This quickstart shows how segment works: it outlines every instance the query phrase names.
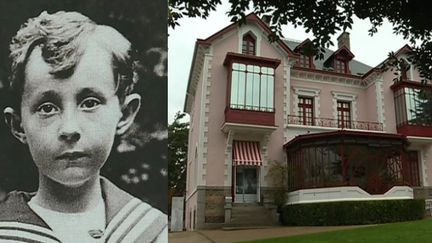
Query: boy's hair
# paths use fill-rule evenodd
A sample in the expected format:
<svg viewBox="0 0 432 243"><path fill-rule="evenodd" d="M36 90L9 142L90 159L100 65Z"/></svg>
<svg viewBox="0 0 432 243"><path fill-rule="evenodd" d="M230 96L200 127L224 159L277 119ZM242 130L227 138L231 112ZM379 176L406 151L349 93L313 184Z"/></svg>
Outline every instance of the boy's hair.
<svg viewBox="0 0 432 243"><path fill-rule="evenodd" d="M43 12L37 17L29 19L25 24L23 24L10 44L11 74L9 80L9 88L12 93L12 102L11 106L16 109L20 110L21 99L25 80L25 68L31 53L37 46L41 48L43 60L52 67L50 73L57 78L66 78L72 75L81 57L84 52L88 41L96 41L97 44L112 54L112 64L114 76L116 84L116 94L119 98L121 104L123 104L125 97L132 92L134 85L137 81L136 66L130 42L116 30L108 26L98 25L87 17L77 12L65 12L61 11L53 14Z"/></svg>

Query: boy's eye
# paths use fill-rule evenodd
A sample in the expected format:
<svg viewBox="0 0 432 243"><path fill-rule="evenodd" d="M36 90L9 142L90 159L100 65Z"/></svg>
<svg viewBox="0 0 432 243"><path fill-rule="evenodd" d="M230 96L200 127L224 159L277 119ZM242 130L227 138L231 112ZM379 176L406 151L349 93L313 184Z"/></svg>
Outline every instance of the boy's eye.
<svg viewBox="0 0 432 243"><path fill-rule="evenodd" d="M86 110L90 110L94 109L100 105L102 103L98 100L100 99L95 98L91 97L93 98L86 98L81 104L81 108L82 108Z"/></svg>
<svg viewBox="0 0 432 243"><path fill-rule="evenodd" d="M37 112L38 112L44 115L49 115L54 114L59 111L59 108L53 104L51 103L44 103L37 108Z"/></svg>

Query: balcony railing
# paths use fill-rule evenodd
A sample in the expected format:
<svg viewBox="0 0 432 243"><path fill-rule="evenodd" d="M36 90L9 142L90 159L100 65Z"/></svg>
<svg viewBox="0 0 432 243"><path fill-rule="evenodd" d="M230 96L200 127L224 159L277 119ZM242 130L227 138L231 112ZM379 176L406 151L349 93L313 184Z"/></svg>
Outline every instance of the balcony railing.
<svg viewBox="0 0 432 243"><path fill-rule="evenodd" d="M344 121L342 122L337 119L331 118L321 118L315 117L311 119L307 118L305 121L302 116L288 115L288 124L300 125L311 126L324 127L328 127L344 129L369 130L374 131L383 131L383 123L364 121Z"/></svg>

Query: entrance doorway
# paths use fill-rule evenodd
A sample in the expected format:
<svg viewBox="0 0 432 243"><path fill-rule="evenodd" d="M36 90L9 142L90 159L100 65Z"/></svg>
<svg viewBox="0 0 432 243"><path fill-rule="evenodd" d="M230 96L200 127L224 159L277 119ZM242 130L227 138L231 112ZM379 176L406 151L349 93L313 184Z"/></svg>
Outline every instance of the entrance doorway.
<svg viewBox="0 0 432 243"><path fill-rule="evenodd" d="M235 203L250 203L257 202L257 190L258 180L257 171L257 167L246 167L236 166L235 168L236 174L235 172L236 177L235 190Z"/></svg>

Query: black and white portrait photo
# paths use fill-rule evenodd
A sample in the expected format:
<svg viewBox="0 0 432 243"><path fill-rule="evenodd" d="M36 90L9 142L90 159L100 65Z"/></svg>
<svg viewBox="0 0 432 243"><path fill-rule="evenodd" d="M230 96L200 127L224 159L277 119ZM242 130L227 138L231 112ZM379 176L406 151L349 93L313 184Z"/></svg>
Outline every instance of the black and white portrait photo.
<svg viewBox="0 0 432 243"><path fill-rule="evenodd" d="M167 209L167 160L166 156L167 138L167 15L167 1L123 1L95 0L89 1L19 0L15 1L0 1L0 105L2 117L0 128L0 242L60 242L64 243L81 242L168 242Z"/></svg>

